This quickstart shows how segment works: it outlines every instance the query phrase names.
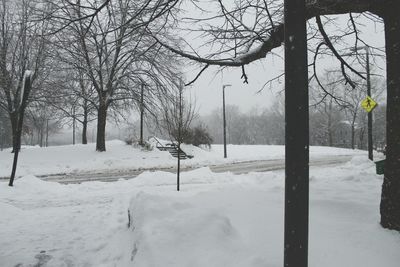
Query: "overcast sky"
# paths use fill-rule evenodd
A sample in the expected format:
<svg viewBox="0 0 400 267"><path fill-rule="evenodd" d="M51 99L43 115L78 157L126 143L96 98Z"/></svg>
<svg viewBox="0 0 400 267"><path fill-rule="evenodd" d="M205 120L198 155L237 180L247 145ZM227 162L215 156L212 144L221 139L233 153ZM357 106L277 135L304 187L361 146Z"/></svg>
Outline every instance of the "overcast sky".
<svg viewBox="0 0 400 267"><path fill-rule="evenodd" d="M222 107L222 86L225 84L231 84L231 86L225 88L225 99L227 105L238 105L242 111L247 111L256 106L260 108L264 108L270 106L279 91L282 91L283 85L283 78L280 79L281 83L277 82L272 83L272 87L268 85L260 92L258 92L268 80L282 73L283 71L283 60L275 56L273 57L269 56L263 63L259 62L246 66L246 73L248 77L248 84L243 83L241 68L227 68L222 71L216 67L209 67L202 75L188 90L195 100L199 113L203 115L207 114L216 109ZM193 79L197 74L194 70L187 72L187 80Z"/></svg>

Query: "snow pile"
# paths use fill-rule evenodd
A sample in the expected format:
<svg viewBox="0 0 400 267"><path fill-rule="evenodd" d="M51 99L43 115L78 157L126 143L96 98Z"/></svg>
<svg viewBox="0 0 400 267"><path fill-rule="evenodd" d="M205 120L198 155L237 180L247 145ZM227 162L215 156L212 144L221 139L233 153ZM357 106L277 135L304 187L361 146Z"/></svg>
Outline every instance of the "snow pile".
<svg viewBox="0 0 400 267"><path fill-rule="evenodd" d="M133 266L205 266L214 267L225 266L252 266L244 262L246 252L243 243L237 230L232 225L229 218L219 210L206 209L200 205L198 198L192 198L191 194L167 198L145 193L139 193L132 201L130 207L134 246L132 254Z"/></svg>

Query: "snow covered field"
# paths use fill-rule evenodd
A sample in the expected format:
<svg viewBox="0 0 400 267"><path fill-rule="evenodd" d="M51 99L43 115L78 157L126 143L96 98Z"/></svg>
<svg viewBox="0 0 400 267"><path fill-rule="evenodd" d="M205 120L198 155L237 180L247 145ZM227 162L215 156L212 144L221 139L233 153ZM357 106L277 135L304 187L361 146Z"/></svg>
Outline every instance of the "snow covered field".
<svg viewBox="0 0 400 267"><path fill-rule="evenodd" d="M175 174L163 172L146 172L134 179L110 183L94 182L65 185L40 180L30 174L15 181L15 185L12 189L4 182L0 182L0 266L99 266L172 267L213 267L230 266L234 267L283 266L283 223L284 171L236 175L229 173L212 173L207 167L182 174L182 191L175 192ZM400 233L379 227L379 206L382 175L376 175L374 165L366 159L366 152L324 148L311 148L313 156L356 153L351 161L340 166L310 168L310 223L309 266L320 267L398 267L400 260ZM138 156L134 157L131 148L114 141L106 153L95 153L90 145L86 151L74 154L73 149L67 147L47 148L47 153L37 148L27 149L20 155L43 165L35 166L25 161L24 173L50 173L68 165L71 170L91 170L111 159L109 168L128 168L148 166ZM227 154L237 158L229 160L249 159L257 154L272 153L263 157L283 158L283 147L258 146L250 156L248 146L238 147L231 146ZM172 164L176 161L161 151L138 153L161 158L151 164ZM204 152L204 158L198 157L196 165L220 156L219 151ZM0 162L3 173L4 164L2 151ZM131 165L123 157L132 157ZM130 226L128 227L128 209L130 216Z"/></svg>
<svg viewBox="0 0 400 267"><path fill-rule="evenodd" d="M19 156L17 176L30 175L40 175L47 174L66 173L89 172L94 171L98 172L112 170L140 169L163 168L176 166L176 159L171 156L168 152L155 149L151 151L145 151L126 145L124 142L117 140L107 142L107 153L99 153L95 151L95 144L81 145L56 146L44 148L36 147L24 147ZM242 145L228 145L228 159L223 158L223 145L213 145L210 151L203 150L196 147L183 145L183 150L187 153L195 156L193 159L182 161L182 166L202 166L212 164L218 164L232 162L254 160L284 159L284 146ZM337 155L358 155L365 154L365 151L352 150L335 148L326 149L326 147L310 147L311 158L317 158L322 156ZM10 176L13 156L8 149L0 152L0 177L5 177Z"/></svg>

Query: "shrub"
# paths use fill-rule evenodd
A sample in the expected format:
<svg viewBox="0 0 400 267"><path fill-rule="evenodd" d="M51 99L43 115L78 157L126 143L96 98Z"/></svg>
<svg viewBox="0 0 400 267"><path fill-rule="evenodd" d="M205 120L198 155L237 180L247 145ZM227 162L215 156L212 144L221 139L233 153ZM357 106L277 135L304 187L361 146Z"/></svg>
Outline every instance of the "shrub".
<svg viewBox="0 0 400 267"><path fill-rule="evenodd" d="M211 147L212 139L206 128L202 125L201 124L189 130L187 134L185 134L185 137L184 142L189 144L193 144L195 146L205 145L209 148Z"/></svg>

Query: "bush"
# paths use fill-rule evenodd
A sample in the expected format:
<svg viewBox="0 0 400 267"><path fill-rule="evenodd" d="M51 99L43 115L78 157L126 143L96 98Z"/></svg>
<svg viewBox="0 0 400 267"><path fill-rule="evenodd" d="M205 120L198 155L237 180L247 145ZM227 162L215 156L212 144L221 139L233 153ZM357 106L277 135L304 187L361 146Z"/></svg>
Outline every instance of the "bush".
<svg viewBox="0 0 400 267"><path fill-rule="evenodd" d="M185 134L184 143L191 144L198 147L201 145L205 145L209 148L211 147L212 139L206 128L202 125L199 125L189 130L187 134Z"/></svg>
<svg viewBox="0 0 400 267"><path fill-rule="evenodd" d="M126 139L125 137L125 143L128 145L133 145L135 142L135 138L131 137L127 137Z"/></svg>

